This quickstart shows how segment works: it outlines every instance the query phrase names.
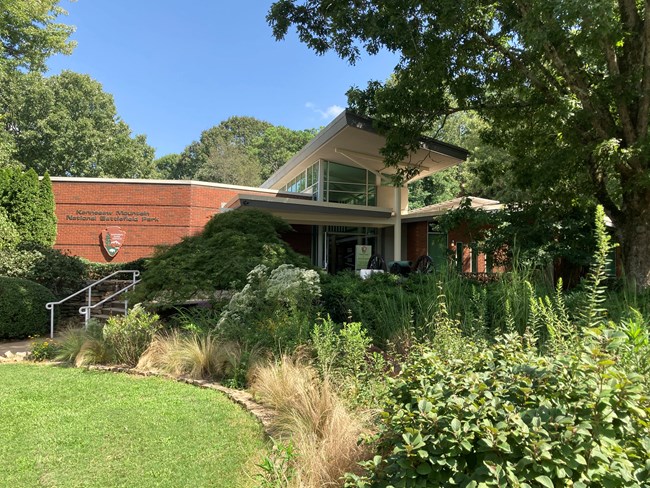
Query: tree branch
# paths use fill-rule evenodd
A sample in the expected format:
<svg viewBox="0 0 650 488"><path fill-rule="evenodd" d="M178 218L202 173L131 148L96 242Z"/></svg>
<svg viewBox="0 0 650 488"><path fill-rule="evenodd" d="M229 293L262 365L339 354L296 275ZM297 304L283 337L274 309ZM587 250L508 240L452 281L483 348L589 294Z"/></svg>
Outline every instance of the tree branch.
<svg viewBox="0 0 650 488"><path fill-rule="evenodd" d="M604 41L602 45L605 55L608 71L616 86L616 92L615 96L617 108L621 119L621 123L626 144L629 148L637 141L637 133L628 107L623 96L625 89L621 82L621 75L616 54L611 45Z"/></svg>
<svg viewBox="0 0 650 488"><path fill-rule="evenodd" d="M601 138L605 140L610 138L617 133L616 124L607 108L603 109L599 104L592 101L589 84L585 81L578 57L574 62L575 66L573 70L560 54L560 49L552 42L547 38L542 42L543 48L550 62L561 75L565 78L567 86L570 92L574 94L582 104L585 109L595 114L591 119L593 127ZM530 13L528 7L521 0L516 0L517 6L523 18L530 17ZM530 19L538 22L540 32L544 32L550 30L550 18L548 23L544 23L535 19ZM569 45L561 47L562 51L570 55L572 51Z"/></svg>
<svg viewBox="0 0 650 488"><path fill-rule="evenodd" d="M543 93L550 94L549 84L553 86L559 91L564 91L562 86L547 68L540 63L537 66L544 75L548 83L543 82L538 78L524 61L515 53L511 50L507 49L492 36L480 28L474 27L475 32L482 38L487 45L495 49L525 72L529 80Z"/></svg>

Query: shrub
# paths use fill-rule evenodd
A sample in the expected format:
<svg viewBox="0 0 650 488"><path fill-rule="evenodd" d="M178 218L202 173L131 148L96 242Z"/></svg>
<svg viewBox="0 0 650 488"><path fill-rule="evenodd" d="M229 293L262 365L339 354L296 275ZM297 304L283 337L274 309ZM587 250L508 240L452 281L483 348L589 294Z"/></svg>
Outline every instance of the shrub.
<svg viewBox="0 0 650 488"><path fill-rule="evenodd" d="M20 237L16 225L10 220L6 211L3 207L0 207L0 250L6 250L14 247L18 244Z"/></svg>
<svg viewBox="0 0 650 488"><path fill-rule="evenodd" d="M489 348L467 345L475 359L467 361L445 358L426 345L411 356L401 376L392 383L392 397L383 416L376 458L367 465L371 471L368 477L355 479L359 486L434 486L458 485L463 486L639 486L647 484L650 453L650 431L646 416L650 403L644 391L641 376L623 371L617 361L617 350L605 331L596 329L585 339L584 348L550 356L540 355L534 345L535 339L530 335L523 338L515 334L498 337L495 345Z"/></svg>
<svg viewBox="0 0 650 488"><path fill-rule="evenodd" d="M0 169L0 206L6 210L8 217L15 225L21 241L26 242L33 241L45 246L52 246L56 237L56 219L54 213L54 199L49 176L45 175L41 182L34 170L23 171L19 168L6 167Z"/></svg>
<svg viewBox="0 0 650 488"><path fill-rule="evenodd" d="M156 335L150 345L141 357L137 365L138 369L160 371L175 375L185 375L197 379L221 379L234 377L245 355L240 346L235 343L221 341L213 335L201 335L193 333L185 334L173 330L170 334Z"/></svg>
<svg viewBox="0 0 650 488"><path fill-rule="evenodd" d="M239 292L235 293L222 314L218 324L218 330L224 337L234 340L238 340L251 345L258 344L264 347L292 348L307 341L310 331L310 326L315 316L315 303L320 294L320 276L313 270L304 269L284 264L272 270L264 265L258 265L248 274L246 286Z"/></svg>
<svg viewBox="0 0 650 488"><path fill-rule="evenodd" d="M290 438L295 451L286 470L293 473L294 477L290 482L290 486L318 487L338 485L344 473L357 470L357 462L365 457L366 449L358 444L357 440L364 430L362 421L350 412L336 394L332 385L326 380L321 380L313 368L292 360L284 356L280 361L256 369L253 375L252 389L262 402L274 409L273 428L281 438Z"/></svg>
<svg viewBox="0 0 650 488"><path fill-rule="evenodd" d="M61 251L31 242L25 242L12 249L6 250L0 254L0 275L19 277L34 281L48 288L55 296L62 298L84 287L85 267L81 259L65 254Z"/></svg>
<svg viewBox="0 0 650 488"><path fill-rule="evenodd" d="M104 325L95 319L91 319L88 324L87 328L82 328L68 329L63 332L57 344L57 353L54 359L71 363L77 366L83 366L91 364L108 364L115 361L115 356L114 351L111 346L104 338L103 331Z"/></svg>
<svg viewBox="0 0 650 488"><path fill-rule="evenodd" d="M46 303L56 300L53 294L46 288L34 282L20 278L6 277L0 277L0 339L16 339L30 336L43 335L49 331L50 313L45 307Z"/></svg>
<svg viewBox="0 0 650 488"><path fill-rule="evenodd" d="M143 276L143 281L136 290L136 299L140 301L154 299L170 304L181 302L199 295L208 297L217 290L239 289L245 284L247 275L256 265L263 264L273 268L285 263L304 266L308 265L307 259L294 252L279 236L291 229L284 221L266 212L252 209L246 209L217 214L208 222L200 234L186 238L180 243L157 252L150 260Z"/></svg>
<svg viewBox="0 0 650 488"><path fill-rule="evenodd" d="M95 327L91 320L88 330L82 329L69 329L63 332L58 343L58 350L55 358L60 361L74 363L82 348L85 342L92 337L91 332Z"/></svg>
<svg viewBox="0 0 650 488"><path fill-rule="evenodd" d="M149 313L138 303L129 312L127 316L113 316L108 319L103 329L103 337L108 346L113 349L115 358L117 362L131 366L136 366L140 357L150 344L156 332L160 330L161 326L158 315Z"/></svg>
<svg viewBox="0 0 650 488"><path fill-rule="evenodd" d="M52 360L57 356L58 352L58 344L52 340L40 340L32 342L30 353L29 356L33 361L41 361Z"/></svg>

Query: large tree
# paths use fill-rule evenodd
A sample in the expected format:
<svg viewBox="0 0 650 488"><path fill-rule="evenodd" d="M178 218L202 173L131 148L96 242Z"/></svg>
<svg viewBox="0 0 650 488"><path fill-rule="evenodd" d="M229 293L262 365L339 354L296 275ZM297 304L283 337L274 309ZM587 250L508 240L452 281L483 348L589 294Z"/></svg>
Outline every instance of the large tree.
<svg viewBox="0 0 650 488"><path fill-rule="evenodd" d="M45 71L45 59L54 54L59 53L70 54L75 44L68 39L75 27L56 22L57 17L66 13L62 8L58 6L59 0L0 0L0 70L4 71L20 69L34 71Z"/></svg>
<svg viewBox="0 0 650 488"><path fill-rule="evenodd" d="M265 180L305 145L316 133L317 129L293 130L248 116L233 116L213 127L202 132L200 139L191 143L180 155L160 158L156 163L163 176L172 179L188 179L192 178L224 183L248 185L254 186Z"/></svg>
<svg viewBox="0 0 650 488"><path fill-rule="evenodd" d="M0 97L6 99L12 77L27 72L41 72L45 70L45 60L51 55L57 53L70 54L75 44L68 39L75 27L56 22L57 17L66 13L58 4L60 0L0 0ZM14 166L18 163L14 160L15 142L7 128L6 114L0 109L0 167Z"/></svg>
<svg viewBox="0 0 650 488"><path fill-rule="evenodd" d="M27 168L32 168L39 174L49 173L54 176L98 176L134 178L155 176L153 159L154 152L142 134L132 138L129 126L118 117L113 97L104 91L100 83L88 76L64 70L60 75L45 78L39 73L15 73L7 77L7 82L0 94L0 109L4 122L4 129L13 139L13 158Z"/></svg>
<svg viewBox="0 0 650 488"><path fill-rule="evenodd" d="M433 2L381 0L281 0L274 3L268 17L277 39L285 36L291 24L297 27L300 39L321 54L329 50L354 63L363 49L372 54L384 48L401 55L392 83L371 82L365 90L352 90L349 94L351 106L379 120L378 126L387 133L386 155L388 164L396 164L417 142L417 135L432 129L441 116L472 108L492 123L492 141L507 147L516 163L516 182L533 196L540 195L562 201L583 194L601 203L617 227L627 274L641 287L650 285L650 150L648 135L650 115L650 2L627 0L440 0Z"/></svg>

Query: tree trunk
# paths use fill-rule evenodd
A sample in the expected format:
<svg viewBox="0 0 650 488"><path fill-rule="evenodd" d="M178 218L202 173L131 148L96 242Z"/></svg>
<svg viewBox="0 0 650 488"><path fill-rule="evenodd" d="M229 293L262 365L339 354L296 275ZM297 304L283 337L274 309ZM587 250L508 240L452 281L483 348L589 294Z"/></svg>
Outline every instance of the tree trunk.
<svg viewBox="0 0 650 488"><path fill-rule="evenodd" d="M650 286L650 190L641 194L637 193L623 209L625 217L623 222L615 222L621 242L624 273L628 280L635 283L639 289L644 289Z"/></svg>

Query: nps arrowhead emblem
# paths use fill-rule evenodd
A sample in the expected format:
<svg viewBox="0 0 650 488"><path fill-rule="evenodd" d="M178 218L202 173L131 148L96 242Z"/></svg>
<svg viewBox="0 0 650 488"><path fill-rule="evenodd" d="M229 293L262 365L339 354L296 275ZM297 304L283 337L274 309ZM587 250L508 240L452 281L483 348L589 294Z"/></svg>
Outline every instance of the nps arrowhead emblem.
<svg viewBox="0 0 650 488"><path fill-rule="evenodd" d="M125 232L118 226L111 226L104 229L101 236L103 245L107 253L110 257L114 257L118 253L122 246L124 242L125 236Z"/></svg>

